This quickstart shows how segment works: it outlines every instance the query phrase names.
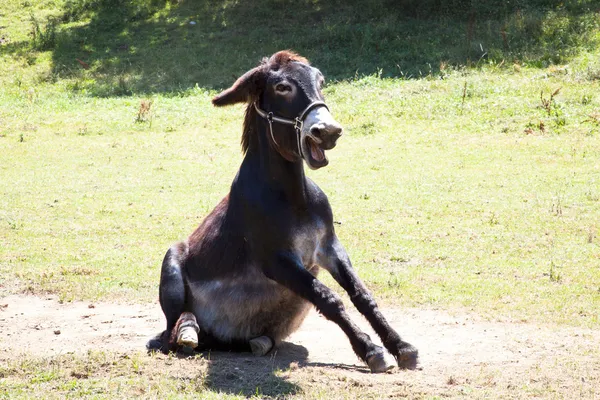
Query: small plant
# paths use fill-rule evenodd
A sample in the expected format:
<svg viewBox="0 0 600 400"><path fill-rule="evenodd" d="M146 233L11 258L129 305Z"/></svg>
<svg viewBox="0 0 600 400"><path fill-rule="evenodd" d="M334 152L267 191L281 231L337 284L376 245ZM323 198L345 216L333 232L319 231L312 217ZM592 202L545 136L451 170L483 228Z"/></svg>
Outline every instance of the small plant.
<svg viewBox="0 0 600 400"><path fill-rule="evenodd" d="M493 226L494 225L498 225L499 223L499 221L495 213L496 212L492 212L492 213L488 221L489 224Z"/></svg>
<svg viewBox="0 0 600 400"><path fill-rule="evenodd" d="M582 105L587 105L591 103L593 98L592 99L592 95L588 94L584 94L582 97L581 102Z"/></svg>
<svg viewBox="0 0 600 400"><path fill-rule="evenodd" d="M561 216L563 212L562 203L562 195L558 193L552 203L551 212L555 214L553 215L560 216Z"/></svg>
<svg viewBox="0 0 600 400"><path fill-rule="evenodd" d="M368 122L360 125L358 130L356 130L364 135L371 135L377 133L378 131L376 124L373 122Z"/></svg>
<svg viewBox="0 0 600 400"><path fill-rule="evenodd" d="M590 122L596 125L600 126L600 112L596 112L589 115L588 114L588 119L587 119L583 122Z"/></svg>
<svg viewBox="0 0 600 400"><path fill-rule="evenodd" d="M55 47L56 43L56 33L57 21L53 18L48 18L46 24L43 28L39 22L31 12L30 17L32 26L30 34L31 34L32 40L33 48L37 50L42 51L50 50Z"/></svg>
<svg viewBox="0 0 600 400"><path fill-rule="evenodd" d="M153 99L145 99L140 102L140 104L135 122L137 123L150 122L150 126L152 121L151 108L153 103Z"/></svg>
<svg viewBox="0 0 600 400"><path fill-rule="evenodd" d="M596 236L596 230L593 226L589 228L587 236L587 243L593 243L594 240Z"/></svg>
<svg viewBox="0 0 600 400"><path fill-rule="evenodd" d="M466 80L463 87L462 96L461 107L461 111L460 113L462 116L463 109L464 107L465 101L467 94L467 87L468 85Z"/></svg>
<svg viewBox="0 0 600 400"><path fill-rule="evenodd" d="M549 274L548 275L551 282L559 283L562 281L562 277L556 270L556 266L553 261L551 261L550 266Z"/></svg>
<svg viewBox="0 0 600 400"><path fill-rule="evenodd" d="M553 92L552 92L548 98L545 98L543 94L543 89L540 93L541 108L542 107L547 112L548 116L552 115L553 108L555 108L555 102L554 98L558 95L561 89L560 87Z"/></svg>
<svg viewBox="0 0 600 400"><path fill-rule="evenodd" d="M546 126L544 122L545 121L540 120L538 123L530 122L526 125L526 129L524 131L525 134L530 135L534 135L538 130L540 134L542 134L546 133Z"/></svg>

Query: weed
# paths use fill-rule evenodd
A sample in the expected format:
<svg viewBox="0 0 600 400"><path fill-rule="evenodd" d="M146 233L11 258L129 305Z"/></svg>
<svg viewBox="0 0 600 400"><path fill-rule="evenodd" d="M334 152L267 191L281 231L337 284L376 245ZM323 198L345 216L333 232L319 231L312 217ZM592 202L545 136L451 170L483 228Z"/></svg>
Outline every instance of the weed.
<svg viewBox="0 0 600 400"><path fill-rule="evenodd" d="M590 187L586 190L585 194L588 201L597 202L595 201L600 201L600 193Z"/></svg>
<svg viewBox="0 0 600 400"><path fill-rule="evenodd" d="M555 108L555 98L559 93L561 89L560 87L553 92L552 92L548 98L545 98L543 94L543 89L540 93L540 97L541 107L546 111L548 116L552 116L553 108Z"/></svg>
<svg viewBox="0 0 600 400"><path fill-rule="evenodd" d="M151 128L152 119L151 108L153 103L153 99L143 99L145 100L141 100L138 110L137 116L135 120L136 123L150 122L150 126Z"/></svg>
<svg viewBox="0 0 600 400"><path fill-rule="evenodd" d="M408 283L398 274L393 272L389 274L389 277L387 281L387 288L392 289L401 289L405 287Z"/></svg>
<svg viewBox="0 0 600 400"><path fill-rule="evenodd" d="M563 195L559 193L557 194L556 194L553 200L551 208L551 212L556 216L562 216L563 212Z"/></svg>
<svg viewBox="0 0 600 400"><path fill-rule="evenodd" d="M465 81L464 84L462 94L461 105L460 110L462 116L462 114L465 102L465 100L467 96L467 81Z"/></svg>
<svg viewBox="0 0 600 400"><path fill-rule="evenodd" d="M536 134L537 131L541 134L547 133L546 132L546 126L544 121L540 120L539 122L528 122L524 131L524 133L528 135L532 135Z"/></svg>
<svg viewBox="0 0 600 400"><path fill-rule="evenodd" d="M560 283L562 280L562 276L556 270L557 266L554 263L554 261L551 261L548 275L550 281L556 283Z"/></svg>
<svg viewBox="0 0 600 400"><path fill-rule="evenodd" d="M595 125L600 126L600 112L594 112L596 113L589 114L587 119L583 122L589 122Z"/></svg>
<svg viewBox="0 0 600 400"><path fill-rule="evenodd" d="M587 105L591 103L593 98L594 97L590 94L584 94L583 96L582 94L581 103L583 105Z"/></svg>
<svg viewBox="0 0 600 400"><path fill-rule="evenodd" d="M32 40L31 42L34 49L41 51L51 50L56 46L57 27L58 21L51 17L47 19L45 26L41 26L40 22L35 17L32 12L30 15L30 21L32 25L30 33Z"/></svg>
<svg viewBox="0 0 600 400"><path fill-rule="evenodd" d="M21 228L22 227L22 223L16 222L18 221L10 220L10 218L7 222L10 229L15 230L17 230Z"/></svg>
<svg viewBox="0 0 600 400"><path fill-rule="evenodd" d="M373 122L368 122L360 125L357 130L359 134L366 135L372 135L378 132L377 125Z"/></svg>
<svg viewBox="0 0 600 400"><path fill-rule="evenodd" d="M499 221L495 212L492 212L490 218L488 219L488 223L492 226L500 224L499 223Z"/></svg>

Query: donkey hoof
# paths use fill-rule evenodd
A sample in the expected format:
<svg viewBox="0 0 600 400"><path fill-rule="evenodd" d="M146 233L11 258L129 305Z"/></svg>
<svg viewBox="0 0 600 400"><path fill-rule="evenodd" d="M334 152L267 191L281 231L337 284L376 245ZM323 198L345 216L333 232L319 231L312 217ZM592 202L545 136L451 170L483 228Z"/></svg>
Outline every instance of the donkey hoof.
<svg viewBox="0 0 600 400"><path fill-rule="evenodd" d="M193 326L185 326L180 328L178 332L177 343L178 345L182 346L182 348L186 353L189 352L186 348L188 348L192 350L198 347L198 333L197 329Z"/></svg>
<svg viewBox="0 0 600 400"><path fill-rule="evenodd" d="M418 364L418 350L413 346L407 343L406 345L401 349L396 357L397 358L398 366L403 369L416 369Z"/></svg>
<svg viewBox="0 0 600 400"><path fill-rule="evenodd" d="M388 371L395 367L395 361L391 355L383 350L367 357L367 363L372 373L380 373Z"/></svg>
<svg viewBox="0 0 600 400"><path fill-rule="evenodd" d="M265 336L260 336L249 341L252 353L256 356L262 356L268 353L273 347L273 341L269 337Z"/></svg>

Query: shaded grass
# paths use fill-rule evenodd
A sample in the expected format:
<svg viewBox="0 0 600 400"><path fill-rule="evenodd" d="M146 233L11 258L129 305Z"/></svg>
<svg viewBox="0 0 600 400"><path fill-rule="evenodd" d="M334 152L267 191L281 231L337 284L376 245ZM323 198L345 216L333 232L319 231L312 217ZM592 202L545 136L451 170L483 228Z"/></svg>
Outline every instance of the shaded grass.
<svg viewBox="0 0 600 400"><path fill-rule="evenodd" d="M531 66L544 67L554 63L564 63L583 52L593 50L600 42L600 19L595 1L562 2L547 1L530 4L523 2L500 6L491 2L416 2L372 1L367 8L361 2L264 0L253 2L207 0L174 2L167 1L53 0L41 4L11 0L8 7L14 15L9 21L11 33L10 42L1 48L9 55L8 68L16 61L35 71L37 64L51 67L34 73L37 84L61 82L70 91L102 97L149 93L182 93L194 87L222 88L264 56L284 48L293 48L309 58L332 80L347 80L379 73L385 77L421 77L438 73L446 66L498 64L510 66L515 62ZM29 75L15 70L11 77L22 80L30 79ZM31 37L31 28L39 33Z"/></svg>

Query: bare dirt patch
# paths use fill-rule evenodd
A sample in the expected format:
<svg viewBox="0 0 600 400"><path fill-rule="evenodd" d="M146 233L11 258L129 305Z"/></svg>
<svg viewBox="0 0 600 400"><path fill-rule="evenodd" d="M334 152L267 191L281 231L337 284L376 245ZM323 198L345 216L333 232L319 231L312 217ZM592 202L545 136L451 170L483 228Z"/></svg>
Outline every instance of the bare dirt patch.
<svg viewBox="0 0 600 400"><path fill-rule="evenodd" d="M344 397L369 397L374 398L443 396L480 398L531 397L600 398L600 331L585 329L515 323L488 322L469 315L454 316L439 311L386 309L384 313L405 339L419 348L421 365L417 371L396 371L386 374L374 375L355 357L343 332L315 312L311 313L300 330L278 349L266 357L255 358L248 354L211 353L196 359L195 374L200 369L208 375L208 387L221 392L254 395L257 387L266 395L295 395L318 398L319 388L339 388ZM77 302L61 304L54 299L25 296L9 296L0 300L0 364L22 355L52 357L73 353L85 353L89 350L102 350L124 354L143 351L146 339L163 329L163 318L158 304L134 305ZM364 320L358 314L353 314L355 321L374 337ZM183 370L191 368L187 362L179 366ZM158 365L167 361L159 356Z"/></svg>

